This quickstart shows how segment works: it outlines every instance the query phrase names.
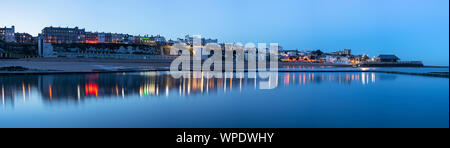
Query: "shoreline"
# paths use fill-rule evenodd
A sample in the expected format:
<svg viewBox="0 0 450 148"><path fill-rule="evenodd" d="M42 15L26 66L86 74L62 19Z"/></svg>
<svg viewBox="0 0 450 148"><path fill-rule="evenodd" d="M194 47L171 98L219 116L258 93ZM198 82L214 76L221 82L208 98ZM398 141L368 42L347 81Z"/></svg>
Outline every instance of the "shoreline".
<svg viewBox="0 0 450 148"><path fill-rule="evenodd" d="M0 76L11 75L44 75L67 74L79 74L102 73L113 73L136 72L145 72L158 71L165 72L169 71L171 61L165 60L131 60L109 59L80 59L58 58L37 58L35 59L0 59L0 70ZM322 64L316 63L306 64L284 63L279 63L279 68L278 72L371 72L382 73L399 74L438 77L449 78L448 70L444 71L418 72L406 72L393 69L394 70L389 69L390 67L382 67L388 70L377 70L378 67L374 68L366 67L354 68L350 65L336 64ZM448 68L448 66L424 66L423 68L429 69L436 68ZM234 70L238 72L257 72L254 70L250 70L247 69L243 70ZM393 68L410 68L412 67L391 67ZM1 70L1 68L6 69L10 68L14 70ZM325 68L321 70L316 68ZM291 66L294 69L290 69Z"/></svg>
<svg viewBox="0 0 450 148"><path fill-rule="evenodd" d="M29 75L63 75L84 74L103 74L120 73L124 73L145 72L169 72L169 70L126 70L122 71L104 71L82 72L31 72L9 73L4 73L0 72L0 76L15 76L20 75L24 76ZM393 71L376 71L378 70L370 71L359 71L355 70L351 71L352 70L346 71L347 70L326 71L309 71L299 70L297 71L279 71L277 72L288 73L362 73L369 72L376 73L397 74L408 75L423 76L436 77L445 78L449 78L449 73L412 73ZM237 71L240 72L257 72L255 71Z"/></svg>
<svg viewBox="0 0 450 148"><path fill-rule="evenodd" d="M171 70L165 69L155 69L151 70L149 69L147 70L128 70L106 71L102 71L80 72L72 72L62 71L54 72L56 71L49 72L35 71L15 72L11 72L3 73L5 72L0 72L0 76L4 76L31 75L63 75L84 74L99 74L124 73L145 72L168 72ZM410 75L421 76L438 77L445 78L449 78L449 73L435 72L437 73L411 73L407 72L391 71L368 70L367 71L359 70L358 70L280 70L276 72L289 73L358 73L371 72L376 73L397 74ZM244 70L242 71L235 71L238 72L258 72L256 71ZM195 72L200 72L198 71L192 71Z"/></svg>

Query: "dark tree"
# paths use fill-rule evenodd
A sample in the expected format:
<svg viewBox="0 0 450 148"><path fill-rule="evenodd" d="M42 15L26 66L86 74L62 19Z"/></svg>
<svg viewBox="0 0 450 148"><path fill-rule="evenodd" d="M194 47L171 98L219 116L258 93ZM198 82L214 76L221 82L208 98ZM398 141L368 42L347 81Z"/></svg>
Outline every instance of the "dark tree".
<svg viewBox="0 0 450 148"><path fill-rule="evenodd" d="M317 51L313 51L312 54L319 56L322 56L324 53L320 50L315 50Z"/></svg>

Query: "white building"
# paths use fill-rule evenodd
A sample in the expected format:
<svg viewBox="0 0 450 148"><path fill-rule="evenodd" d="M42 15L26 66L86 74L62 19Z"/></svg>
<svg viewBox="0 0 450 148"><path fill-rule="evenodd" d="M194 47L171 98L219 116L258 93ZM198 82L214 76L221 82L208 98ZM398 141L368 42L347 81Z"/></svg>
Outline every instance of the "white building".
<svg viewBox="0 0 450 148"><path fill-rule="evenodd" d="M55 53L53 47L51 43L46 43L45 41L45 37L41 35L41 36L38 37L38 55L41 57L57 57L56 52Z"/></svg>
<svg viewBox="0 0 450 148"><path fill-rule="evenodd" d="M335 63L339 60L334 56L329 56L329 55L325 57L325 62L328 63Z"/></svg>
<svg viewBox="0 0 450 148"><path fill-rule="evenodd" d="M105 43L106 41L106 34L104 33L98 33L98 43Z"/></svg>
<svg viewBox="0 0 450 148"><path fill-rule="evenodd" d="M337 60L333 63L338 64L351 64L351 62L350 62L348 57L341 57L337 58Z"/></svg>

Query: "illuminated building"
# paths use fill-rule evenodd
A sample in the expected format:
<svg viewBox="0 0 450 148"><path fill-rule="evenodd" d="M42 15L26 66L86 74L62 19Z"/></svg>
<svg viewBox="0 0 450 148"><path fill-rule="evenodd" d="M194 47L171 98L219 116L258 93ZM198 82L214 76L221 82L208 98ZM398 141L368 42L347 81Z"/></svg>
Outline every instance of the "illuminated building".
<svg viewBox="0 0 450 148"><path fill-rule="evenodd" d="M133 36L131 35L126 34L110 33L98 33L97 35L98 43L108 43L125 44L131 44L135 43L135 40Z"/></svg>
<svg viewBox="0 0 450 148"><path fill-rule="evenodd" d="M149 36L147 35L145 36L140 38L140 42L141 44L152 45L158 45L156 44L162 45L166 43L166 41L165 37L159 35L155 36L151 35L153 36Z"/></svg>
<svg viewBox="0 0 450 148"><path fill-rule="evenodd" d="M15 39L17 43L33 43L33 39L34 40L32 36L33 35L31 35L27 33L15 33Z"/></svg>
<svg viewBox="0 0 450 148"><path fill-rule="evenodd" d="M119 34L113 33L115 34L111 34L112 43L124 43L125 39L125 35L123 34Z"/></svg>
<svg viewBox="0 0 450 148"><path fill-rule="evenodd" d="M119 44L143 44L140 36L136 37L132 35L119 33L92 32L88 32L84 29L79 29L78 27L72 28L48 27L47 27L42 30L42 35L45 43L64 44L79 43L98 44L96 43ZM154 39L157 42L165 42L165 38L161 36L155 36ZM148 38L154 38L153 37Z"/></svg>
<svg viewBox="0 0 450 148"><path fill-rule="evenodd" d="M15 42L15 26L10 27L12 28L3 27L5 28L0 28L0 40L2 40L8 42Z"/></svg>
<svg viewBox="0 0 450 148"><path fill-rule="evenodd" d="M47 43L65 44L78 43L84 43L85 41L84 37L85 35L85 29L79 29L78 27L72 28L51 27L50 27L47 27L42 30L42 36L44 37L44 41Z"/></svg>
<svg viewBox="0 0 450 148"><path fill-rule="evenodd" d="M91 44L95 44L99 42L98 35L98 33L86 32L84 38L85 36L85 43Z"/></svg>

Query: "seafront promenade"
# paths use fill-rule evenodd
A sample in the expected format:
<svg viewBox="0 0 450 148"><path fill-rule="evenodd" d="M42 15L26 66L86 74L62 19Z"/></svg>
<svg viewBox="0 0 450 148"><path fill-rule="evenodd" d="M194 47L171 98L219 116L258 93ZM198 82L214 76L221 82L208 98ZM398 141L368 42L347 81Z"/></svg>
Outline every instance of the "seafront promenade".
<svg viewBox="0 0 450 148"><path fill-rule="evenodd" d="M118 71L142 71L151 70L166 71L170 69L171 62L173 61L173 58L137 59L112 59L90 58L32 58L30 59L0 59L0 68L4 68L0 72L1 73L58 73L65 72L63 73L78 72L95 72ZM279 62L279 68L288 68L311 67L321 67L325 66L342 67L351 67L351 65L339 64L332 64L310 63L291 63ZM16 70L10 70L8 71L7 67L11 68L18 67L23 68L20 71ZM247 69L247 66L244 67Z"/></svg>
<svg viewBox="0 0 450 148"><path fill-rule="evenodd" d="M89 72L122 71L132 71L141 69L150 70L156 70L169 67L172 60L134 60L112 59L81 59L59 58L37 58L33 59L0 59L0 67L5 69L4 70L0 70L0 73L14 73L18 74L25 73L83 73ZM22 71L8 70L4 68L8 68L9 67L19 67L24 68Z"/></svg>
<svg viewBox="0 0 450 148"><path fill-rule="evenodd" d="M132 60L126 59L102 59L80 58L33 58L31 59L0 59L0 75L23 74L29 75L32 74L60 74L83 73L104 73L127 72L160 71L169 71L172 60L168 59L136 59ZM439 77L449 77L449 67L415 67L417 68L405 67L401 68L395 67L352 67L352 65L338 64L305 63L304 63L280 62L278 64L278 72L373 72L399 74L415 75ZM254 71L245 67L245 69L235 71Z"/></svg>

